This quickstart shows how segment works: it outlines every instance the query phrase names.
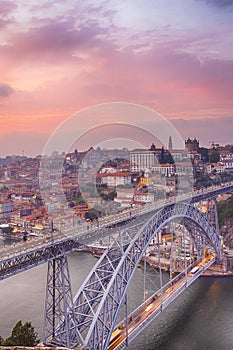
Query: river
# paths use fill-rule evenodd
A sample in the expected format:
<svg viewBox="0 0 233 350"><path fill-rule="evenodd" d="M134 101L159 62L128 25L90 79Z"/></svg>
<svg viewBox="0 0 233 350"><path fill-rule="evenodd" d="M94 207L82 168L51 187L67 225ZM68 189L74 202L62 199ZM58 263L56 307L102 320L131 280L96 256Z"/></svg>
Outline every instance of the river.
<svg viewBox="0 0 233 350"><path fill-rule="evenodd" d="M141 333L127 349L131 350L228 350L233 349L233 278L229 277L221 278L201 277L191 286ZM4 338L8 337L12 328L20 318L23 322L30 320L42 340L42 336L47 265L44 264L13 277L7 279L0 282L0 335ZM92 267L96 262L96 258L87 253L80 253L74 253L69 255L69 262L73 291L77 290ZM143 268L137 269L130 287L129 296L130 309L135 305L135 301L142 302ZM168 275L164 272L163 278L167 281ZM150 284L152 278L150 274L147 283Z"/></svg>

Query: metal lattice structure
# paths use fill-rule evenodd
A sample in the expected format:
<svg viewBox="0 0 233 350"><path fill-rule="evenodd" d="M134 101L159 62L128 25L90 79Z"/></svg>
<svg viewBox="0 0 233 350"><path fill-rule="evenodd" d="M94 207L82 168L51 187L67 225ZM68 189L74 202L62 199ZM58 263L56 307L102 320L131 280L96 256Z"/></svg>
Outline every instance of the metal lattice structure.
<svg viewBox="0 0 233 350"><path fill-rule="evenodd" d="M45 309L44 332L44 338L48 340L49 344L58 343L65 346L70 347L69 338L70 329L71 325L69 321L69 318L74 321L75 320L73 311L73 307L72 300L73 302L71 287L69 269L66 255L62 257L49 261L48 266L47 278L46 301ZM60 335L58 331L57 333L55 330L62 317L66 331L66 336L64 340L64 334ZM76 325L72 325L72 327Z"/></svg>
<svg viewBox="0 0 233 350"><path fill-rule="evenodd" d="M117 217L111 218L112 222L109 222L98 225L95 229L80 233L77 228L68 233L69 238L64 239L64 236L56 241L44 242L41 247L35 246L33 249L32 247L26 250L23 246L17 251L11 252L11 247L5 247L8 249L0 251L0 280L4 279L39 265L57 257L67 254L80 248L81 245L90 244L98 239L100 232L106 230L105 236L110 236L109 227L113 224L118 224L127 220L135 218L146 213L152 213L167 205L166 200L162 203L151 203L145 206L141 211L136 208L131 209L129 213L122 217ZM232 193L233 189L233 184L231 183L224 186L223 188L222 186L211 188L207 188L205 191L189 193L179 196L174 199L177 203L181 201L190 200L192 204L202 201L215 199L219 195L226 193Z"/></svg>
<svg viewBox="0 0 233 350"><path fill-rule="evenodd" d="M73 239L64 239L58 242L50 243L42 247L37 247L28 251L22 252L10 257L5 258L0 261L0 280L4 279L6 278L44 263L63 256L71 252L79 249L83 247L77 240Z"/></svg>
<svg viewBox="0 0 233 350"><path fill-rule="evenodd" d="M204 214L195 207L183 202L169 205L158 211L137 233L132 236L128 233L124 231L124 239L127 235L128 243L121 239L116 240L111 247L101 258L91 272L74 298L74 306L75 320L69 319L70 325L69 344L73 347L80 344L88 349L97 350L105 350L107 347L122 304L132 277L135 270L151 240L156 236L160 229L170 221L177 218L181 218L194 223L199 229L201 235L214 249L218 258L221 259L220 239L213 227ZM66 339L66 329L65 324L63 321L59 326L57 330L64 340Z"/></svg>

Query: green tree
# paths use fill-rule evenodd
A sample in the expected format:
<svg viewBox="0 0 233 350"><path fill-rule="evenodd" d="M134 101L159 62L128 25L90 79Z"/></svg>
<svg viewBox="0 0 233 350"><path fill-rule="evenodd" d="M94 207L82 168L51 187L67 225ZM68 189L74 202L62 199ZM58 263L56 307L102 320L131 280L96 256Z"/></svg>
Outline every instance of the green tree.
<svg viewBox="0 0 233 350"><path fill-rule="evenodd" d="M220 158L220 155L218 151L215 151L211 152L211 153L209 157L210 162L216 163L219 162Z"/></svg>
<svg viewBox="0 0 233 350"><path fill-rule="evenodd" d="M4 346L26 346L33 347L37 345L39 341L37 338L37 334L34 329L34 328L31 323L32 322L27 322L23 325L21 320L16 323L12 330L11 336L3 341L2 344Z"/></svg>
<svg viewBox="0 0 233 350"><path fill-rule="evenodd" d="M198 153L201 154L202 158L204 161L204 162L208 162L209 160L209 156L208 149L203 147L201 147L198 149Z"/></svg>
<svg viewBox="0 0 233 350"><path fill-rule="evenodd" d="M160 157L160 164L164 164L166 162L165 159L165 152L164 147L162 147Z"/></svg>
<svg viewBox="0 0 233 350"><path fill-rule="evenodd" d="M0 335L0 347L2 345L4 340L3 339Z"/></svg>
<svg viewBox="0 0 233 350"><path fill-rule="evenodd" d="M88 219L92 221L96 219L98 219L98 218L100 214L97 210L93 209L90 210L85 213L85 219Z"/></svg>
<svg viewBox="0 0 233 350"><path fill-rule="evenodd" d="M213 183L213 181L209 175L202 175L197 177L195 182L194 184L194 188L200 189L200 188L204 187L208 187L212 185Z"/></svg>
<svg viewBox="0 0 233 350"><path fill-rule="evenodd" d="M4 192L8 191L8 187L4 185L5 186L1 187L0 192Z"/></svg>

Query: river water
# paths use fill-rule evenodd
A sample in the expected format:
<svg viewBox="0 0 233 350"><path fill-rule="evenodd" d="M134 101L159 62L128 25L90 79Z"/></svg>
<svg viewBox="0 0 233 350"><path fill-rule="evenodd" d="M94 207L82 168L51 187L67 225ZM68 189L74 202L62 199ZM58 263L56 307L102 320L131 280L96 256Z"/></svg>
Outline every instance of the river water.
<svg viewBox="0 0 233 350"><path fill-rule="evenodd" d="M131 350L228 350L233 349L233 278L213 278L201 277L191 286L138 336L127 349ZM12 328L18 320L31 321L42 340L42 336L47 265L44 264L30 270L0 282L0 335L4 338L8 337ZM96 258L87 253L79 253L69 254L69 263L73 292L75 292L96 262ZM129 290L129 309L135 308L135 303L140 303L143 298L143 268L137 269ZM153 278L149 273L147 283L149 288L153 288L154 282L158 284L158 276ZM168 280L168 276L165 272L163 276L164 281Z"/></svg>

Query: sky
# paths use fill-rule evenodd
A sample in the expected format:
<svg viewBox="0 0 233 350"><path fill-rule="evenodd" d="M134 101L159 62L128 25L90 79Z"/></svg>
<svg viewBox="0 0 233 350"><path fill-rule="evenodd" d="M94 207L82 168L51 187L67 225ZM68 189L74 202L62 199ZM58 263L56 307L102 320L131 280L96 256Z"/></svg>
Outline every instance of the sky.
<svg viewBox="0 0 233 350"><path fill-rule="evenodd" d="M123 102L141 105L158 112L176 128L183 138L198 137L201 145L206 146L213 141L221 144L232 143L233 115L233 0L102 0L78 0L40 0L0 0L0 156L15 154L35 155L42 153L48 139L56 130L60 124L76 113L92 106L112 102ZM86 123L81 112L77 129ZM98 115L93 115L93 124L98 120Z"/></svg>

